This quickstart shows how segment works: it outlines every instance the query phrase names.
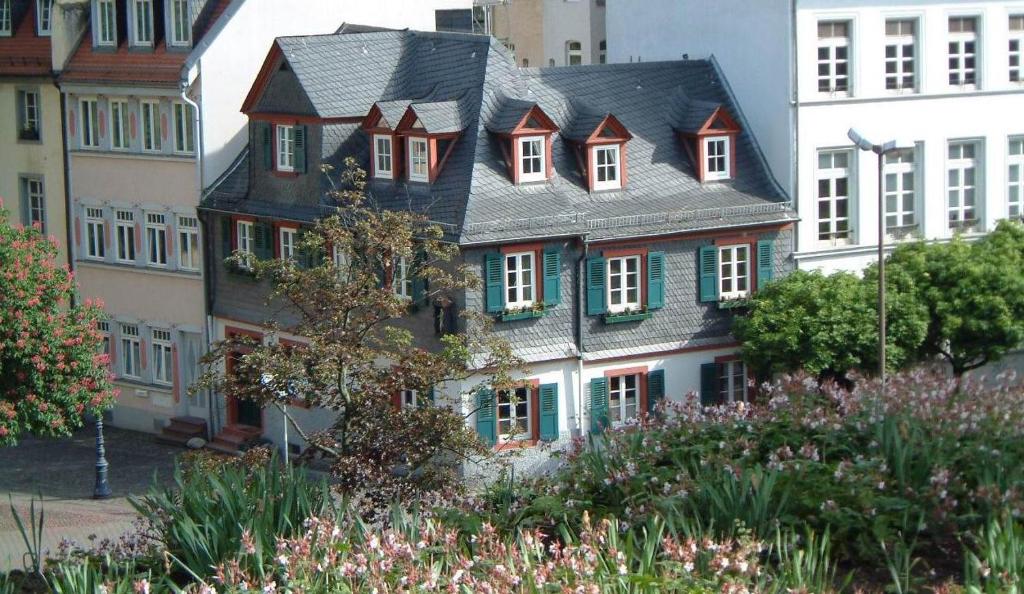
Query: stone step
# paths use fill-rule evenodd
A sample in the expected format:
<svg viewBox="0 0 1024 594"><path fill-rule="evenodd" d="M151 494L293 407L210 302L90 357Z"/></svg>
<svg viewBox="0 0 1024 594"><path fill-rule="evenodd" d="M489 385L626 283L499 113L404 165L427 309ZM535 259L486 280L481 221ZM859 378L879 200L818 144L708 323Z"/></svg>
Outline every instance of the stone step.
<svg viewBox="0 0 1024 594"><path fill-rule="evenodd" d="M217 438L213 438L215 439L206 445L206 448L226 454L237 456L241 454L237 446L233 444L221 441Z"/></svg>

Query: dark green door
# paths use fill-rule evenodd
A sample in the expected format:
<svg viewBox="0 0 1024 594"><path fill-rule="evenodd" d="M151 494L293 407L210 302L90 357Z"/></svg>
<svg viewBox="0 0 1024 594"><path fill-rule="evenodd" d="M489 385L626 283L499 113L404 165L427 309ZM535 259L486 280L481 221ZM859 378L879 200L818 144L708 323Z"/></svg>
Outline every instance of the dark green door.
<svg viewBox="0 0 1024 594"><path fill-rule="evenodd" d="M236 403L237 410L236 423L256 427L262 427L262 417L260 405L248 400L238 399Z"/></svg>

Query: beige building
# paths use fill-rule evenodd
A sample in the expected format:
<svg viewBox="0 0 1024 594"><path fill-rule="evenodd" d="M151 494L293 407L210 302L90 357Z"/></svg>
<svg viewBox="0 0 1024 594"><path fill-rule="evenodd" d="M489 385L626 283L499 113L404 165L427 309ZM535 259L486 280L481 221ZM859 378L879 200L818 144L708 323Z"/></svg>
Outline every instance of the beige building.
<svg viewBox="0 0 1024 594"><path fill-rule="evenodd" d="M505 44L514 54L517 64L523 67L538 67L604 63L607 50L605 32L605 0L477 0L478 9L484 11L484 20L490 33Z"/></svg>

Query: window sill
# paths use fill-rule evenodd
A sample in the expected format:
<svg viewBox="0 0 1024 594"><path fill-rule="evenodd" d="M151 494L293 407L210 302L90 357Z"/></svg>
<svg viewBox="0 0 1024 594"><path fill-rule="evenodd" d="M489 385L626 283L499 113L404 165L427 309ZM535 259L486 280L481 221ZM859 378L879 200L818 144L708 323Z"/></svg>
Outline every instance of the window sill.
<svg viewBox="0 0 1024 594"><path fill-rule="evenodd" d="M502 312L499 316L500 320L504 322L523 320L543 317L546 312L543 308L536 309L517 310L513 310Z"/></svg>
<svg viewBox="0 0 1024 594"><path fill-rule="evenodd" d="M604 319L605 324L627 323L630 322L646 320L653 317L653 312L647 311L638 311L628 312L612 313L605 314Z"/></svg>
<svg viewBox="0 0 1024 594"><path fill-rule="evenodd" d="M294 178L298 177L299 173L294 171L281 171L276 169L271 172L275 177L284 178Z"/></svg>
<svg viewBox="0 0 1024 594"><path fill-rule="evenodd" d="M742 297L729 298L723 299L718 302L718 309L737 309L749 306L750 295L747 295Z"/></svg>
<svg viewBox="0 0 1024 594"><path fill-rule="evenodd" d="M493 447L493 451L497 452L523 449L537 446L539 440L533 439L525 439L521 440L515 440L497 444Z"/></svg>

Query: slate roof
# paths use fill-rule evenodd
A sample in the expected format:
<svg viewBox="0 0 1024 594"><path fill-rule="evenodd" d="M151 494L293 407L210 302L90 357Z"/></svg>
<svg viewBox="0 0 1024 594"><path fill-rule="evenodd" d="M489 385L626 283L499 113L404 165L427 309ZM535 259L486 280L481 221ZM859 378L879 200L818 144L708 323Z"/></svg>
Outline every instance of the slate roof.
<svg viewBox="0 0 1024 594"><path fill-rule="evenodd" d="M392 101L379 101L374 104L380 109L384 121L389 127L393 128L397 126L402 117L403 117L412 101L403 99Z"/></svg>
<svg viewBox="0 0 1024 594"><path fill-rule="evenodd" d="M468 122L464 120L464 115L469 116L467 109L465 115L458 101L430 101L432 102L414 103L410 104L413 111L425 130L430 134L442 134L462 131Z"/></svg>
<svg viewBox="0 0 1024 594"><path fill-rule="evenodd" d="M584 234L603 239L797 220L786 197L771 175L715 64L706 60L596 65L520 70L504 46L489 37L465 34L385 31L282 38L277 43L317 112L322 117L364 117L376 102L409 101L419 106L441 102L446 107L430 114L439 116L438 129L450 129L456 116L463 131L433 185L371 180L368 191L381 207L421 211L443 226L450 237L465 245ZM744 128L735 147L737 178L723 182L700 183L675 128L688 119L678 112L682 92L690 105L723 105ZM555 172L550 181L516 186L511 181L496 133L508 130L517 116L536 103L562 131L553 136L552 158ZM611 112L634 137L627 145L628 185L622 190L589 193L568 138L576 138ZM346 156L355 156L366 168L369 158L368 139L357 125L346 127L327 126L322 154L326 163L340 168ZM229 175L203 202L209 208L248 211L255 208ZM277 215L290 218L300 216L282 205ZM330 207L329 199L321 197L322 207Z"/></svg>
<svg viewBox="0 0 1024 594"><path fill-rule="evenodd" d="M697 131L701 128L720 106L720 104L710 101L694 99L687 94L681 87L675 92L672 110L675 117L673 126L677 131L692 133Z"/></svg>
<svg viewBox="0 0 1024 594"><path fill-rule="evenodd" d="M51 41L49 36L36 36L36 10L37 2L33 0L13 0L11 7L12 35L0 37L0 77L39 76L51 76Z"/></svg>

